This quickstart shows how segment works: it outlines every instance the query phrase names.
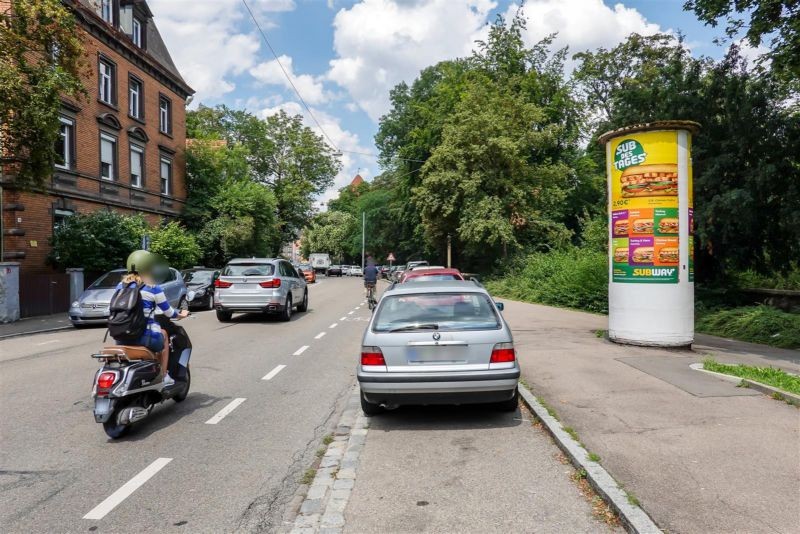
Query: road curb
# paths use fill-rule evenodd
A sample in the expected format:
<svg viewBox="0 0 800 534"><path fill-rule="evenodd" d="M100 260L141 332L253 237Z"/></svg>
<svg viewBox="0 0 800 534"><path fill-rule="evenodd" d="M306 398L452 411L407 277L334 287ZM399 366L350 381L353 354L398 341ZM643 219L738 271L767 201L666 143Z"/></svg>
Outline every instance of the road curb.
<svg viewBox="0 0 800 534"><path fill-rule="evenodd" d="M754 389L770 396L780 395L781 399L797 407L800 407L800 395L788 392L750 379L733 376L704 369L702 363L694 363L689 366L694 370L706 373L736 384L746 384L748 388Z"/></svg>
<svg viewBox="0 0 800 534"><path fill-rule="evenodd" d="M629 532L639 534L663 533L644 510L628 501L628 496L614 479L599 463L591 461L585 448L568 434L558 420L554 418L526 387L520 383L518 387L523 402L543 424L556 443L576 468L585 471L587 480L600 497L618 514L624 528Z"/></svg>
<svg viewBox="0 0 800 534"><path fill-rule="evenodd" d="M64 330L69 330L75 328L71 325L66 325L58 327L29 331L14 333L10 334L0 335L0 340L37 334L46 333Z"/></svg>

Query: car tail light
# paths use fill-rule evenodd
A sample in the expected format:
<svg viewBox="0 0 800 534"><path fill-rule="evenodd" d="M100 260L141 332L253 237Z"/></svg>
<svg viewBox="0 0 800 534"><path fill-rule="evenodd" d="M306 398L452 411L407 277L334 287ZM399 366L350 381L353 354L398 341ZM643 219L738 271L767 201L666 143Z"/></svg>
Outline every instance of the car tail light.
<svg viewBox="0 0 800 534"><path fill-rule="evenodd" d="M362 347L361 356L361 366L385 366L386 363L381 350L379 347L370 346Z"/></svg>
<svg viewBox="0 0 800 534"><path fill-rule="evenodd" d="M490 363L497 363L514 362L516 358L513 343L499 343L494 346L491 356Z"/></svg>
<svg viewBox="0 0 800 534"><path fill-rule="evenodd" d="M232 282L225 281L218 279L214 281L214 286L217 288L228 288L232 286Z"/></svg>
<svg viewBox="0 0 800 534"><path fill-rule="evenodd" d="M106 396L114 384L117 380L119 375L116 371L102 371L98 377L97 382L97 396Z"/></svg>
<svg viewBox="0 0 800 534"><path fill-rule="evenodd" d="M281 282L280 278L275 278L270 280L264 281L259 283L259 286L263 288L278 288L281 286Z"/></svg>

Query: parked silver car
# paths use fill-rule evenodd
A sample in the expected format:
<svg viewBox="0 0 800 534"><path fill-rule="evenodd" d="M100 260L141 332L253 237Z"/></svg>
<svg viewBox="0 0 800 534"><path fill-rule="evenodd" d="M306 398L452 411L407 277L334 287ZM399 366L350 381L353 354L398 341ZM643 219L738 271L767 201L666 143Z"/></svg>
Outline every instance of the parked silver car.
<svg viewBox="0 0 800 534"><path fill-rule="evenodd" d="M215 282L215 304L217 319L223 322L230 321L234 312L253 312L278 314L282 320L289 321L294 308L301 312L308 311L308 290L304 276L295 269L290 262L281 259L259 258L240 258L231 260L224 268Z"/></svg>
<svg viewBox="0 0 800 534"><path fill-rule="evenodd" d="M452 404L497 403L500 408L510 411L516 409L518 402L517 386L520 374L511 331L499 312L503 309L502 303L495 303L485 289L469 281L437 281L414 284L402 284L386 290L363 336L360 362L357 368L357 377L360 384L362 409L367 416L381 412L381 405L389 407L406 404Z"/></svg>
<svg viewBox="0 0 800 534"><path fill-rule="evenodd" d="M68 313L71 323L76 327L95 324L106 324L109 316L109 304L112 296L118 284L126 272L126 269L116 269L106 273L93 282L80 296L77 300L72 303ZM187 307L187 289L182 276L177 270L170 268L166 274L166 279L160 285L170 303L173 307L183 309Z"/></svg>

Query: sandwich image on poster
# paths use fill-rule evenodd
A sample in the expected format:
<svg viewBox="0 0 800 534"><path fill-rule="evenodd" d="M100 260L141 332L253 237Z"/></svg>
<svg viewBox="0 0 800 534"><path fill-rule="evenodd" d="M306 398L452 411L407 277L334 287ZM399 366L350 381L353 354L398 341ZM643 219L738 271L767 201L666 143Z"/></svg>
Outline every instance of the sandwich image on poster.
<svg viewBox="0 0 800 534"><path fill-rule="evenodd" d="M654 260L655 265L678 265L679 261L679 249L678 244L680 240L676 237L656 237L654 240L655 255Z"/></svg>
<svg viewBox="0 0 800 534"><path fill-rule="evenodd" d="M628 237L629 231L629 214L628 210L618 210L612 212L611 216L612 218L612 233L613 237Z"/></svg>
<svg viewBox="0 0 800 534"><path fill-rule="evenodd" d="M654 222L652 218L641 218L632 220L632 233L637 234L651 235L653 232L653 226Z"/></svg>
<svg viewBox="0 0 800 534"><path fill-rule="evenodd" d="M651 164L627 167L620 176L621 188L621 194L623 198L669 196L678 196L678 170L676 164Z"/></svg>
<svg viewBox="0 0 800 534"><path fill-rule="evenodd" d="M655 235L673 235L677 236L679 232L679 225L678 212L677 208L654 208Z"/></svg>
<svg viewBox="0 0 800 534"><path fill-rule="evenodd" d="M629 248L626 246L623 247L617 247L614 249L613 260L616 263L623 263L628 264L628 258Z"/></svg>
<svg viewBox="0 0 800 534"><path fill-rule="evenodd" d="M653 237L649 238L633 238L629 239L629 263L639 265L653 265L654 257Z"/></svg>

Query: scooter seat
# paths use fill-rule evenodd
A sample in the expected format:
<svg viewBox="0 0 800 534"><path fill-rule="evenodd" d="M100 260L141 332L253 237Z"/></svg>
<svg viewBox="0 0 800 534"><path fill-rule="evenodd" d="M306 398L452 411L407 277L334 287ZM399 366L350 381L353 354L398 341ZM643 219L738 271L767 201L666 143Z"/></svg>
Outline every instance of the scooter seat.
<svg viewBox="0 0 800 534"><path fill-rule="evenodd" d="M135 346L115 345L102 348L101 354L112 356L120 356L132 360L158 360L158 356L147 348L142 346Z"/></svg>

